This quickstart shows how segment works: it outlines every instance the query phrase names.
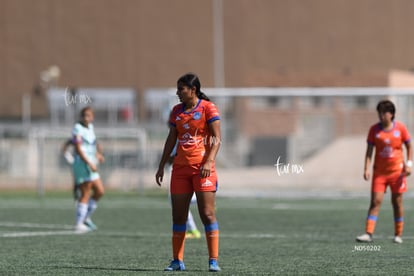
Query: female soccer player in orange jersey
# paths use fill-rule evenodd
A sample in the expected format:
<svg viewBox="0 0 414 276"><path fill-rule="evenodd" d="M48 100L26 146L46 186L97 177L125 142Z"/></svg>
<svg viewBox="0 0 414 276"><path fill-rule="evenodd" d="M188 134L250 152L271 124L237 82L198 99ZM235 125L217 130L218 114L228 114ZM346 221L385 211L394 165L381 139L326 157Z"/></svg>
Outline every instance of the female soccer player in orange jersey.
<svg viewBox="0 0 414 276"><path fill-rule="evenodd" d="M215 161L220 145L220 117L216 107L200 89L201 85L198 76L192 73L188 73L179 78L177 82L177 95L181 103L173 107L169 121L170 128L156 175L156 183L160 186L164 175L164 168L177 141L177 152L173 162L173 168L171 178L172 220L173 218L172 237L173 260L165 271L186 270L183 260L186 229L186 224L190 201L194 192L196 193L199 215L204 225L209 255L209 271L220 271L217 261L219 241L219 231L215 213L215 197L218 182L215 167Z"/></svg>
<svg viewBox="0 0 414 276"><path fill-rule="evenodd" d="M380 122L374 125L370 128L367 140L367 149L365 158L364 179L369 181L370 175L370 168L373 150L375 147L375 154L373 170L370 205L366 222L366 233L361 235L355 239L359 242L371 242L382 201L388 185L391 191L391 197L394 214L394 218L395 232L393 241L396 243L402 243L402 237L404 222L404 213L402 199L403 193L406 192L406 176L410 175L412 164L412 150L409 133L403 124L394 120L396 110L394 104L388 100L383 100L377 104L377 110ZM407 162L404 162L403 149L404 144L406 149Z"/></svg>

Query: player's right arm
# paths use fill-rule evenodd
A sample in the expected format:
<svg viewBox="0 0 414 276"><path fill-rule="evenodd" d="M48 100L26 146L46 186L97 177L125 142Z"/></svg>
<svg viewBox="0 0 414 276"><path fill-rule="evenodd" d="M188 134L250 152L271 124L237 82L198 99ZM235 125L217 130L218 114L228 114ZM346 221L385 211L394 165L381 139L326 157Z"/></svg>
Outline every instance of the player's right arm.
<svg viewBox="0 0 414 276"><path fill-rule="evenodd" d="M93 172L97 172L97 168L95 164L89 161L89 160L86 155L83 151L81 147L81 143L82 139L80 135L76 135L74 138L74 145L76 153L78 154L81 159L82 160L86 163Z"/></svg>
<svg viewBox="0 0 414 276"><path fill-rule="evenodd" d="M68 150L69 146L73 145L72 144L72 139L68 139L63 145L62 149L62 153L64 153Z"/></svg>
<svg viewBox="0 0 414 276"><path fill-rule="evenodd" d="M367 144L367 148L365 156L364 173L364 178L365 180L369 180L370 178L370 170L372 158L373 151L374 145L369 143Z"/></svg>
<svg viewBox="0 0 414 276"><path fill-rule="evenodd" d="M156 175L156 182L160 187L162 182L164 173L164 169L165 165L168 161L173 150L176 144L177 138L177 130L174 126L170 126L169 134L168 134L164 147L162 155Z"/></svg>
<svg viewBox="0 0 414 276"><path fill-rule="evenodd" d="M74 162L74 158L72 153L69 149L69 147L73 145L72 140L73 139L69 139L63 144L62 149L62 153L64 157L68 163L69 164L73 164Z"/></svg>

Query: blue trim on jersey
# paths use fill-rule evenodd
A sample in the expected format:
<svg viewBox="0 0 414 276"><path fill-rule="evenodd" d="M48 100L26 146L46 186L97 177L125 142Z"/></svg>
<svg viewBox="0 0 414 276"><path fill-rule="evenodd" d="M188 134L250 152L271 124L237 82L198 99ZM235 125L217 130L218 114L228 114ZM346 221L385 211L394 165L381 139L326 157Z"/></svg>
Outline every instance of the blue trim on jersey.
<svg viewBox="0 0 414 276"><path fill-rule="evenodd" d="M403 142L406 144L407 144L411 142L411 139L409 139Z"/></svg>
<svg viewBox="0 0 414 276"><path fill-rule="evenodd" d="M193 109L188 112L185 112L185 105L183 102L182 107L182 113L189 114L193 112L200 104L201 103L201 99L199 99L196 105Z"/></svg>
<svg viewBox="0 0 414 276"><path fill-rule="evenodd" d="M220 117L218 116L217 116L210 118L207 122L208 124L213 122L217 120L220 120Z"/></svg>
<svg viewBox="0 0 414 276"><path fill-rule="evenodd" d="M186 224L173 224L173 226L172 230L175 232L185 232L186 230Z"/></svg>
<svg viewBox="0 0 414 276"><path fill-rule="evenodd" d="M219 230L218 226L218 222L214 222L214 223L207 225L205 225L205 231L207 232L217 230Z"/></svg>
<svg viewBox="0 0 414 276"><path fill-rule="evenodd" d="M377 216L370 215L366 218L369 220L377 221L378 216L377 218Z"/></svg>
<svg viewBox="0 0 414 276"><path fill-rule="evenodd" d="M82 142L82 140L78 142L78 141L75 135L74 134L71 140L71 143L74 145L83 143Z"/></svg>
<svg viewBox="0 0 414 276"><path fill-rule="evenodd" d="M395 218L394 221L397 222L403 222L404 220L404 218L402 217L398 218Z"/></svg>

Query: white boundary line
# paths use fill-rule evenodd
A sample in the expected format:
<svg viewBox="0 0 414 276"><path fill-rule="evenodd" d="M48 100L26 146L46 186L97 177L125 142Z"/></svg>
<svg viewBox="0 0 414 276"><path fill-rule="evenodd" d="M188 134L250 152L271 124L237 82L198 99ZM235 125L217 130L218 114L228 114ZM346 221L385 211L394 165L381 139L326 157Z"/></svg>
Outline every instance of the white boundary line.
<svg viewBox="0 0 414 276"><path fill-rule="evenodd" d="M35 223L21 222L0 222L0 227L35 229L51 229L51 231L13 231L0 233L0 238L8 238L31 237L36 237L66 235L79 235L80 233L74 230L74 226L70 225L46 224ZM164 233L142 232L126 232L105 230L102 230L95 233L104 236L128 236L161 237L170 237L172 233ZM261 233L249 234L224 234L219 235L224 238L244 238L253 239L286 238L286 235L280 234Z"/></svg>
<svg viewBox="0 0 414 276"><path fill-rule="evenodd" d="M49 224L45 224L21 222L0 222L0 227L24 228L37 229L41 228L44 229L51 229L51 231L13 231L0 233L0 238L9 238L32 237L57 236L68 235L79 235L80 233L74 230L74 226L70 225ZM171 233L138 232L128 232L105 230L98 230L95 234L102 236L138 237L170 237ZM253 239L284 239L289 238L289 235L273 233L233 234L221 233L220 238L232 238L236 239L240 238ZM374 238L383 240L384 239L391 239L393 236L379 235L374 235ZM311 234L309 235L295 236L298 238L312 239L316 237L315 235ZM414 236L404 236L403 239L414 240ZM350 237L351 242L354 237Z"/></svg>
<svg viewBox="0 0 414 276"><path fill-rule="evenodd" d="M72 235L79 234L73 230L72 231L68 230L64 231L46 231L22 232L18 232L4 233L0 233L0 237L3 238L9 238L26 237L45 236L64 235Z"/></svg>
<svg viewBox="0 0 414 276"><path fill-rule="evenodd" d="M53 229L74 229L74 226L72 225L68 225L48 224L30 223L22 222L0 222L0 227L7 227L26 228L34 228Z"/></svg>
<svg viewBox="0 0 414 276"><path fill-rule="evenodd" d="M55 229L58 231L28 231L20 232L16 231L14 232L10 232L0 233L0 238L5 238L28 237L42 236L61 235L70 235L79 234L74 230L74 226L72 225L45 224L34 223L20 222L0 222L0 227L18 228L41 229Z"/></svg>

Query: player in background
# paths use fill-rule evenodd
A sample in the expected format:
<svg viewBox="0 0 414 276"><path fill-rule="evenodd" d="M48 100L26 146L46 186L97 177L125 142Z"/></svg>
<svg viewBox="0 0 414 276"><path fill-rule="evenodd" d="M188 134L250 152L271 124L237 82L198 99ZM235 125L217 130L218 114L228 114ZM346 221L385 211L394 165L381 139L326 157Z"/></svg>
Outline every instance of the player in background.
<svg viewBox="0 0 414 276"><path fill-rule="evenodd" d="M97 170L97 166L99 162L104 162L104 158L97 146L96 139L93 126L94 114L91 107L86 107L81 110L81 119L74 127L72 133L72 142L75 148L74 162L72 166L75 183L80 191L80 195L76 209L76 223L75 230L79 233L84 233L97 228L91 219L92 214L96 211L98 200L104 195L104 188Z"/></svg>
<svg viewBox="0 0 414 276"><path fill-rule="evenodd" d="M215 212L215 198L217 187L217 177L215 167L215 159L220 146L220 118L216 107L200 89L200 80L195 74L189 73L179 78L177 82L177 95L181 102L173 107L169 121L169 133L164 146L163 152L156 175L156 184L161 185L163 179L165 166L178 139L177 153L174 159L171 181L172 216L173 220L172 237L173 260L165 271L186 270L183 260L186 229L186 224L190 202L194 192L196 193L199 214L204 225L209 255L209 271L220 271L217 260L219 245L219 230Z"/></svg>
<svg viewBox="0 0 414 276"><path fill-rule="evenodd" d="M201 234L197 227L190 208L189 207L188 215L186 223L186 238L193 239L197 239L201 238ZM176 155L177 143L176 144L172 152L168 161L168 164L172 166L169 167L172 169L173 159L174 161L174 156ZM195 194L194 193L191 199L190 204L194 204L197 202ZM171 194L169 191L169 200L171 203Z"/></svg>
<svg viewBox="0 0 414 276"><path fill-rule="evenodd" d="M380 122L371 126L368 134L366 155L365 156L364 179L369 180L371 175L370 170L373 151L375 148L370 205L366 222L365 234L360 235L355 239L359 242L371 242L383 198L388 185L391 191L391 198L394 215L394 228L395 230L393 242L398 243L402 243L402 236L404 224L403 193L406 192L406 176L411 175L412 159L412 150L409 132L403 124L394 120L396 110L394 104L388 100L383 100L378 103L377 110ZM405 144L407 161L404 163L403 146Z"/></svg>
<svg viewBox="0 0 414 276"><path fill-rule="evenodd" d="M74 145L72 141L72 137L71 139L66 140L62 147L62 154L67 163L71 166L73 165L75 159L74 158L74 153L73 149ZM74 180L73 191L73 196L76 203L79 199L81 195L80 192L79 186L77 186ZM103 150L100 143L97 143L97 155L98 160L101 160L101 164L104 160Z"/></svg>

